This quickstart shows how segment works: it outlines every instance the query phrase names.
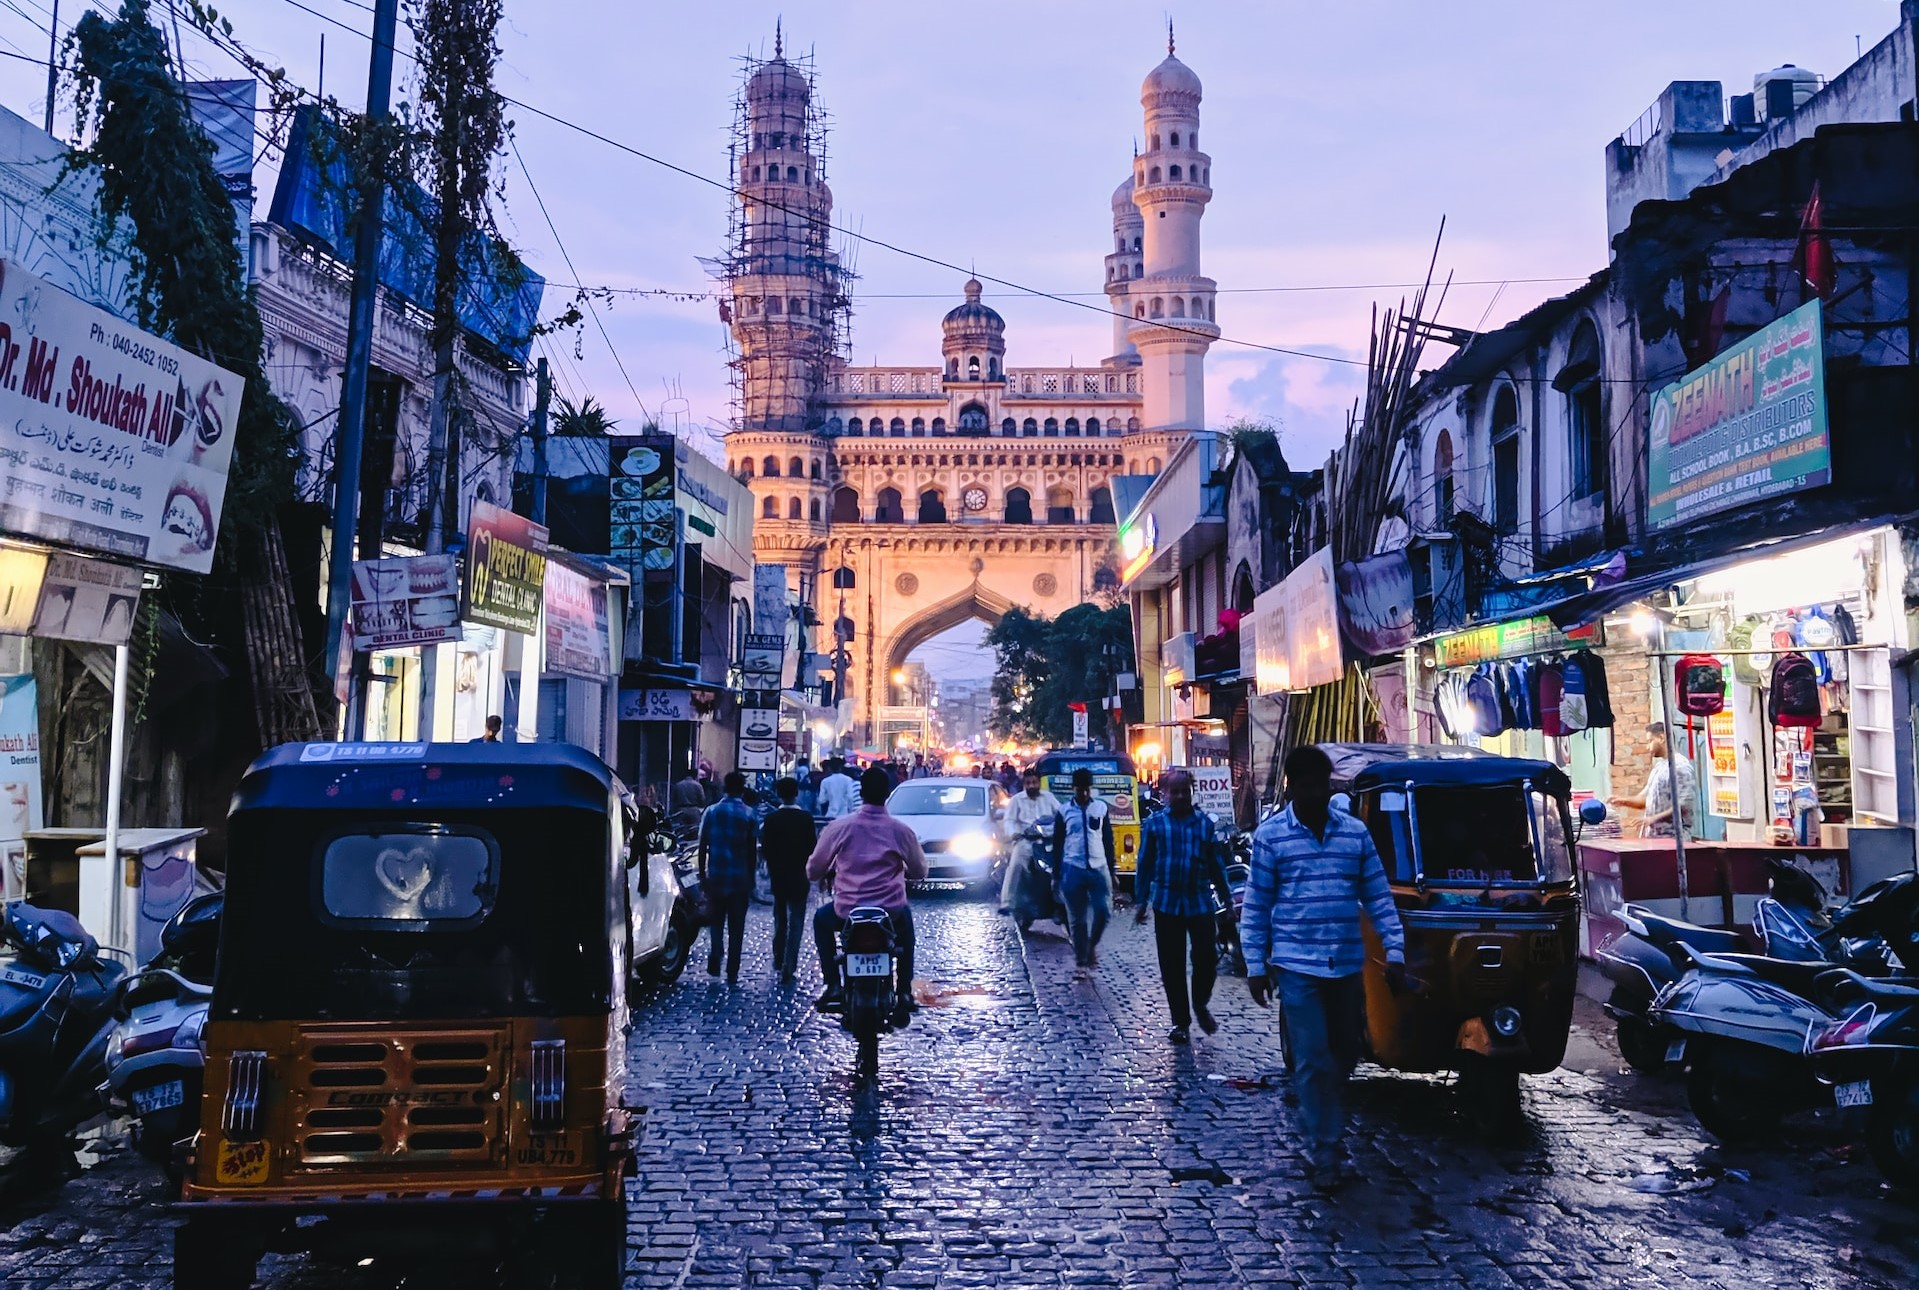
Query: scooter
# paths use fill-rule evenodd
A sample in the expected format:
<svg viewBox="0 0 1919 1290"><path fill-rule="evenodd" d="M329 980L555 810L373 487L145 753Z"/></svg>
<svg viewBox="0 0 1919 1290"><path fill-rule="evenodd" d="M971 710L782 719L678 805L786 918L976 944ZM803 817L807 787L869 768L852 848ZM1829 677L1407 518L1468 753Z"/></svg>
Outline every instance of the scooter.
<svg viewBox="0 0 1919 1290"><path fill-rule="evenodd" d="M119 1020L105 1050L106 1081L99 1087L108 1107L117 1114L135 1116L133 1142L140 1155L174 1174L175 1149L196 1128L205 1061L202 1033L209 1009L224 893L211 893L190 901L170 919L162 931L160 951L146 966L121 984L114 1012Z"/></svg>
<svg viewBox="0 0 1919 1290"><path fill-rule="evenodd" d="M1241 833L1231 839L1231 858L1224 863L1224 871L1230 896L1230 902L1222 902L1215 896L1217 962L1221 970L1244 976L1246 965L1238 930L1250 874L1250 835Z"/></svg>
<svg viewBox="0 0 1919 1290"><path fill-rule="evenodd" d="M839 935L838 962L844 989L840 1025L856 1039L855 1088L868 1088L877 1080L879 1064L878 1049L880 1035L896 1028L901 1013L897 983L898 950L892 918L885 909L864 905L848 913Z"/></svg>
<svg viewBox="0 0 1919 1290"><path fill-rule="evenodd" d="M1649 1017L1654 999L1685 972L1680 950L1719 955L1757 952L1768 957L1798 962L1834 962L1874 976L1887 971L1886 946L1879 936L1848 934L1840 928L1856 926L1856 901L1829 917L1825 911L1827 893L1814 877L1781 858L1770 858L1769 896L1757 902L1751 932L1706 927L1660 916L1639 905L1626 905L1622 918L1628 931L1594 952L1599 969L1614 985L1605 1007L1615 1021L1620 1052L1635 1070L1653 1072L1663 1069L1676 1036L1663 1031Z"/></svg>
<svg viewBox="0 0 1919 1290"><path fill-rule="evenodd" d="M127 969L103 957L97 942L72 915L13 901L0 909L0 944L15 951L15 957L0 959L0 1145L31 1148L57 1147L71 1130L100 1112L97 1090L103 1076L105 1048L116 1023L112 1010L116 989Z"/></svg>
<svg viewBox="0 0 1919 1290"><path fill-rule="evenodd" d="M1029 843L1028 857L1015 888L1013 911L1019 929L1026 933L1038 919L1053 919L1063 927L1067 925L1066 913L1057 896L1058 884L1057 867L1052 854L1052 833L1034 826L1026 830L1021 839Z"/></svg>
<svg viewBox="0 0 1919 1290"><path fill-rule="evenodd" d="M1789 960L1760 955L1704 953L1681 944L1676 951L1685 973L1657 995L1648 1020L1676 1035L1667 1059L1684 1062L1689 1104L1702 1125L1722 1140L1749 1140L1769 1134L1787 1112L1835 1103L1835 1094L1817 1080L1806 1054L1808 1036L1840 1020L1842 1001L1836 989L1847 978L1831 962ZM1919 875L1908 874L1874 884L1835 917L1832 930L1844 938L1879 938L1902 965L1919 964Z"/></svg>
<svg viewBox="0 0 1919 1290"><path fill-rule="evenodd" d="M1806 1053L1816 1079L1832 1088L1836 1106L1866 1108L1867 1146L1881 1173L1895 1185L1919 1190L1919 979L1893 980L1871 979L1842 968L1820 982L1822 987L1845 1014L1807 1034Z"/></svg>

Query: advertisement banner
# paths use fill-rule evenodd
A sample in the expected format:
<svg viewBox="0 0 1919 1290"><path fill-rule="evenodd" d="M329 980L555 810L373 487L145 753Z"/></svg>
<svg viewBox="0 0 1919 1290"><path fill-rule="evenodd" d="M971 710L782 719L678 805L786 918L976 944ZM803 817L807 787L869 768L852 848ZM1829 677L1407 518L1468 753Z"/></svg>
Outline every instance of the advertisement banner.
<svg viewBox="0 0 1919 1290"><path fill-rule="evenodd" d="M1336 570L1341 627L1358 656L1375 657L1397 653L1411 644L1415 636L1413 575L1408 553L1403 548L1361 561L1341 563Z"/></svg>
<svg viewBox="0 0 1919 1290"><path fill-rule="evenodd" d="M627 571L636 587L645 583L671 583L678 530L675 501L674 441L668 436L643 436L615 449L610 480L610 557Z"/></svg>
<svg viewBox="0 0 1919 1290"><path fill-rule="evenodd" d="M143 577L139 569L57 552L49 558L31 634L47 638L117 646L129 643L137 612Z"/></svg>
<svg viewBox="0 0 1919 1290"><path fill-rule="evenodd" d="M1193 779L1194 807L1212 817L1219 828L1231 828L1235 821L1231 769L1227 766L1201 766L1187 768Z"/></svg>
<svg viewBox="0 0 1919 1290"><path fill-rule="evenodd" d="M0 501L0 531L131 560L205 574L212 563L243 386L239 377L41 281L10 260L0 262L0 459L5 465Z"/></svg>
<svg viewBox="0 0 1919 1290"><path fill-rule="evenodd" d="M1254 611L1259 620L1256 672L1257 690L1262 694L1305 690L1340 679L1343 669L1332 551L1326 546L1302 562L1280 584L1257 596Z"/></svg>
<svg viewBox="0 0 1919 1290"><path fill-rule="evenodd" d="M621 689L618 698L618 718L622 721L692 721L697 717L692 692L687 690L650 690Z"/></svg>
<svg viewBox="0 0 1919 1290"><path fill-rule="evenodd" d="M1653 398L1650 417L1648 522L1653 529L1669 528L1717 512L1831 481L1831 462L1826 400L1821 303L1816 299L1777 320L1660 391Z"/></svg>
<svg viewBox="0 0 1919 1290"><path fill-rule="evenodd" d="M538 630L547 562L548 530L526 518L485 501L474 501L470 515L467 545L467 569L463 618L474 623L529 634Z"/></svg>
<svg viewBox="0 0 1919 1290"><path fill-rule="evenodd" d="M739 713L740 721L736 760L738 769L751 772L777 770L779 765L778 721L779 711L777 706L767 707L742 707Z"/></svg>
<svg viewBox="0 0 1919 1290"><path fill-rule="evenodd" d="M0 883L5 899L19 899L25 896L25 833L42 827L41 778L36 682L31 674L0 675Z"/></svg>
<svg viewBox="0 0 1919 1290"><path fill-rule="evenodd" d="M552 559L546 566L544 593L546 636L545 671L603 682L610 673L607 625L606 585Z"/></svg>
<svg viewBox="0 0 1919 1290"><path fill-rule="evenodd" d="M782 635L766 634L750 634L745 637L742 661L743 687L749 690L777 690L781 689L784 664L785 639Z"/></svg>
<svg viewBox="0 0 1919 1290"><path fill-rule="evenodd" d="M785 566L773 564L755 564L753 574L753 624L757 632L763 635L783 635L789 617L787 572Z"/></svg>
<svg viewBox="0 0 1919 1290"><path fill-rule="evenodd" d="M1455 668L1549 652L1604 646L1603 626L1597 622L1564 629L1557 627L1550 618L1541 615L1484 625L1471 630L1437 638L1433 642L1435 661L1439 668Z"/></svg>
<svg viewBox="0 0 1919 1290"><path fill-rule="evenodd" d="M453 641L461 636L454 555L432 555L354 562L351 605L354 649L368 652Z"/></svg>

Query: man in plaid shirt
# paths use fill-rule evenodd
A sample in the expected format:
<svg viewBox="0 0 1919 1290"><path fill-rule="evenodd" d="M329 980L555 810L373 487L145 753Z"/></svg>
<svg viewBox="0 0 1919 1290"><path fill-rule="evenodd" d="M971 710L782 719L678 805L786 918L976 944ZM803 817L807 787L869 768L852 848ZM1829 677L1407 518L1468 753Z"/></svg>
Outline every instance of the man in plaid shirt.
<svg viewBox="0 0 1919 1290"><path fill-rule="evenodd" d="M1136 872L1137 923L1146 923L1149 908L1157 914L1156 937L1159 964L1173 1024L1169 1038L1173 1044L1188 1044L1190 1025L1195 1018L1207 1034L1215 1033L1218 1024L1208 1008L1217 975L1217 909L1212 898L1217 894L1227 909L1232 902L1212 819L1194 807L1192 776L1183 768L1172 768L1161 779L1169 807L1144 821L1141 853ZM1190 1006L1187 977L1187 947L1190 940L1192 970Z"/></svg>

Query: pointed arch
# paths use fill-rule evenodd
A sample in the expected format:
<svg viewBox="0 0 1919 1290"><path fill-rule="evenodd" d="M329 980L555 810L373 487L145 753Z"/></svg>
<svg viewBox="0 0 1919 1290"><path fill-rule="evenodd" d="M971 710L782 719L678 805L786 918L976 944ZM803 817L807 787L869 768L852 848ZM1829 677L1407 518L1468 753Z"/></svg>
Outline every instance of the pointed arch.
<svg viewBox="0 0 1919 1290"><path fill-rule="evenodd" d="M904 666L907 659L919 646L951 628L973 619L995 626L1014 605L1009 599L975 582L969 588L907 620L898 627L884 648L885 665L881 675L889 679L895 670Z"/></svg>

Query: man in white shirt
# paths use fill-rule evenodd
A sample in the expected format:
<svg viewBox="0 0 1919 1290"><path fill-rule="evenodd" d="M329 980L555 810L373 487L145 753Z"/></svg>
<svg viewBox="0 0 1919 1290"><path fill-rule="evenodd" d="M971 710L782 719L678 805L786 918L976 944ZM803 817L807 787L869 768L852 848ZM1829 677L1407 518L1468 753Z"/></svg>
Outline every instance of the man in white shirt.
<svg viewBox="0 0 1919 1290"><path fill-rule="evenodd" d="M850 813L855 808L857 795L857 784L846 774L843 759L833 758L826 763L827 774L819 786L816 810L819 814L829 820L836 820Z"/></svg>
<svg viewBox="0 0 1919 1290"><path fill-rule="evenodd" d="M1051 793L1043 789L1039 772L1029 768L1022 778L1022 792L1010 799L1002 825L1002 834L1009 844L1009 856L1000 894L999 913L1010 912L1021 875L1030 861L1033 843L1025 836L1030 830L1037 829L1044 835L1049 835L1061 810L1060 803Z"/></svg>

